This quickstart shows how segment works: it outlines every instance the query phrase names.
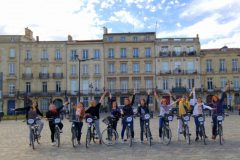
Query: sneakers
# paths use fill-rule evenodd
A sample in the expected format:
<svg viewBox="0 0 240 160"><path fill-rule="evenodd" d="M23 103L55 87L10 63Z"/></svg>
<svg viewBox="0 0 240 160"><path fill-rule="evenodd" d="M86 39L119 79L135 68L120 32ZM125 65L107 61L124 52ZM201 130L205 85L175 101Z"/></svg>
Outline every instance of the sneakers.
<svg viewBox="0 0 240 160"><path fill-rule="evenodd" d="M198 141L199 139L199 137L196 137L195 141Z"/></svg>
<svg viewBox="0 0 240 160"><path fill-rule="evenodd" d="M52 142L52 146L55 146L56 144L56 142Z"/></svg>
<svg viewBox="0 0 240 160"><path fill-rule="evenodd" d="M79 140L78 143L79 146L81 144Z"/></svg>
<svg viewBox="0 0 240 160"><path fill-rule="evenodd" d="M141 144L144 144L143 140L142 142L141 140Z"/></svg>
<svg viewBox="0 0 240 160"><path fill-rule="evenodd" d="M162 139L163 138L159 137L159 143L162 143Z"/></svg>
<svg viewBox="0 0 240 160"><path fill-rule="evenodd" d="M58 131L61 133L63 133L63 131L61 130Z"/></svg>
<svg viewBox="0 0 240 160"><path fill-rule="evenodd" d="M122 138L121 143L124 144L124 139L123 140Z"/></svg>
<svg viewBox="0 0 240 160"><path fill-rule="evenodd" d="M216 138L216 136L213 135L212 138L214 141Z"/></svg>

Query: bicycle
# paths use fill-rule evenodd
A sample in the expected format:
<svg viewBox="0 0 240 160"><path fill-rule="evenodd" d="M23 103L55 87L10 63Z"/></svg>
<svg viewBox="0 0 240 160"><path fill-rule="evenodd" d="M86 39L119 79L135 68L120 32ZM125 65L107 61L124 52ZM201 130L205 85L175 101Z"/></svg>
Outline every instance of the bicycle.
<svg viewBox="0 0 240 160"><path fill-rule="evenodd" d="M54 132L55 130L54 137L54 142L56 142L57 147L60 147L60 132L61 134L60 129L58 125L61 121L61 119L59 118L48 118L48 120L52 120L55 125L55 129Z"/></svg>
<svg viewBox="0 0 240 160"><path fill-rule="evenodd" d="M188 123L190 120L190 115L188 114L186 114L181 117L183 124L182 122L183 133L185 140L187 143L188 144L192 143L191 142L191 138L190 137L191 135L189 130Z"/></svg>
<svg viewBox="0 0 240 160"><path fill-rule="evenodd" d="M171 141L172 135L171 128L170 130L169 123L171 121L173 121L173 115L171 114L166 114L162 117L164 118L163 122L162 133L162 143L166 145L169 145Z"/></svg>
<svg viewBox="0 0 240 160"><path fill-rule="evenodd" d="M91 140L95 143L96 143L96 139L98 139L95 125L94 121L98 118L94 117L87 117L86 120L87 125L88 123L88 127L86 137L86 148L88 148L90 144Z"/></svg>
<svg viewBox="0 0 240 160"><path fill-rule="evenodd" d="M39 141L40 137L39 130L39 125L35 123L37 122L35 121L41 120L38 118L34 119L29 119L28 118L27 123L30 127L30 146L32 146L33 151L35 148L34 142L36 141L39 145L40 144Z"/></svg>
<svg viewBox="0 0 240 160"><path fill-rule="evenodd" d="M119 137L117 132L114 128L113 130L113 124L116 120L116 118L111 116L108 117L102 120L107 126L107 128L103 130L102 135L102 141L105 145L109 146L113 145L117 142Z"/></svg>
<svg viewBox="0 0 240 160"><path fill-rule="evenodd" d="M131 127L133 126L131 126L133 122L133 117L131 116L127 117L124 118L127 124L126 130L127 138L129 142L129 147L132 147L133 140L132 137L132 132Z"/></svg>
<svg viewBox="0 0 240 160"><path fill-rule="evenodd" d="M221 146L223 143L223 130L222 123L224 119L224 115L217 115L217 135L219 135L219 142Z"/></svg>
<svg viewBox="0 0 240 160"><path fill-rule="evenodd" d="M201 141L202 139L205 145L207 144L206 140L206 136L204 124L205 118L202 114L198 115L197 117L199 124L199 128L198 128L200 139L201 137Z"/></svg>
<svg viewBox="0 0 240 160"><path fill-rule="evenodd" d="M74 148L78 146L76 145L80 145L80 144L77 140L77 135L82 133L78 133L78 130L75 123L79 123L79 121L77 120L71 120L72 124L71 128L72 138L71 137L72 144Z"/></svg>
<svg viewBox="0 0 240 160"><path fill-rule="evenodd" d="M147 141L150 147L152 144L152 140L150 128L149 124L151 116L150 114L144 114L146 115L142 115L144 116L142 117L144 121L144 133L147 139Z"/></svg>

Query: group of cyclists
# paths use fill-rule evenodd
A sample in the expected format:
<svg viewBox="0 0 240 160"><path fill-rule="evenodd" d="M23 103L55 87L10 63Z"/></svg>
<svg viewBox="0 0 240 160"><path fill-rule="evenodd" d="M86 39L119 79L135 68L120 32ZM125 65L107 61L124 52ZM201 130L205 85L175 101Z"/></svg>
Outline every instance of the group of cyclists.
<svg viewBox="0 0 240 160"><path fill-rule="evenodd" d="M146 98L141 98L137 109L137 113L134 113L133 106L135 99L136 92L134 89L131 101L129 96L124 99L124 107L119 107L116 100L112 96L112 94L104 90L104 92L101 97L99 101L93 100L90 102L90 106L86 109L83 102L78 102L78 104L71 103L71 107L74 111L74 120L73 122L77 130L77 141L79 145L81 140L82 130L84 119L90 117L94 117L94 121L96 132L98 136L100 145L102 142L102 134L100 128L100 108L106 96L108 96L108 101L111 108L110 114L108 118L112 118L112 128L117 132L117 126L120 119L121 119L122 128L121 133L121 142L124 143L128 140L124 138L125 131L129 123L131 136L132 140L134 141L135 134L134 133L134 117L131 122L126 121L127 117L132 117L139 116L140 126L140 137L141 143L144 143L145 124L145 120L144 116L147 114L150 115L149 103L151 92L149 89L146 93L147 94ZM184 116L189 115L193 115L196 129L196 136L195 141L199 140L200 133L199 126L200 126L199 117L202 117L204 114L204 110L207 109L212 111L212 139L215 140L217 135L217 125L218 121L217 116L224 114L223 104L226 94L227 86L223 91L220 98L216 95L212 97L212 102L210 106L206 105L203 102L201 97L196 97L195 87L193 88L189 95L185 95L179 98L174 97L169 91L168 95L172 98L172 103L168 104L167 98L160 98L156 90L153 93L158 105L159 109L159 142L162 143L163 139L163 128L166 120L164 115L172 115L176 114L178 121L177 138L180 143L181 139L181 134L183 134L183 123L187 126L189 126L189 121L183 121ZM40 138L41 136L41 132L43 128L44 124L39 117L42 117L49 121L49 126L51 133L51 139L52 145L56 145L54 136L56 129L54 119L59 118L61 110L69 105L69 102L65 102L61 107L57 108L55 104L51 103L45 117L38 108L38 104L37 101L32 101L31 105L23 108L18 108L14 111L26 111L26 119L34 119L39 127L38 132ZM57 123L61 134L63 126L62 122ZM149 128L149 134L151 140L152 138L152 134ZM207 138L206 134L203 134L204 138ZM31 140L31 135L29 135L29 139ZM29 127L30 131L32 129ZM169 130L168 133L169 137ZM204 128L204 122L203 125Z"/></svg>

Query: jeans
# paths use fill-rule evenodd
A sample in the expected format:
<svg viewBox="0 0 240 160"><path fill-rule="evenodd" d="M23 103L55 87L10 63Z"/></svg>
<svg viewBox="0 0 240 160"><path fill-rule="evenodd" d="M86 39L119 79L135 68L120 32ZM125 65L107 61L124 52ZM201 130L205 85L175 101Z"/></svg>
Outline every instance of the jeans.
<svg viewBox="0 0 240 160"><path fill-rule="evenodd" d="M74 122L75 128L77 132L77 136L76 134L77 137L77 141L80 141L82 133L81 130L82 132L83 122Z"/></svg>
<svg viewBox="0 0 240 160"><path fill-rule="evenodd" d="M145 124L145 121L141 119L140 120L140 138L142 142L143 140L143 136ZM149 126L149 130L150 128L150 121L148 121ZM151 136L152 138L151 132L150 130L150 138Z"/></svg>
<svg viewBox="0 0 240 160"><path fill-rule="evenodd" d="M100 129L99 119L95 120L94 122L96 129L96 131L98 135L100 140L101 140L102 136Z"/></svg>
<svg viewBox="0 0 240 160"><path fill-rule="evenodd" d="M183 121L181 117L179 120L178 118L178 142L180 139L180 134L182 131ZM187 124L189 128L189 120L187 123Z"/></svg>
<svg viewBox="0 0 240 160"><path fill-rule="evenodd" d="M53 123L49 123L49 127L51 132L51 141L54 142L54 138L55 128L55 124ZM64 125L60 122L58 125L59 129L62 130L63 126Z"/></svg>
<svg viewBox="0 0 240 160"><path fill-rule="evenodd" d="M161 139L162 135L162 130L164 123L164 119L165 118L161 117L159 119L159 136Z"/></svg>
<svg viewBox="0 0 240 160"><path fill-rule="evenodd" d="M44 124L41 120L36 120L36 124L40 127L38 128L39 136L41 134ZM29 138L30 142L32 137L31 136L31 125L29 125Z"/></svg>
<svg viewBox="0 0 240 160"><path fill-rule="evenodd" d="M117 125L118 121L113 121L112 123L112 127L116 132L117 130Z"/></svg>
<svg viewBox="0 0 240 160"><path fill-rule="evenodd" d="M121 136L122 140L124 137L124 133L128 124L128 122L126 122L126 118L125 117L122 121L123 126L122 127ZM132 138L134 138L134 130L133 121L130 123L131 125L130 127Z"/></svg>

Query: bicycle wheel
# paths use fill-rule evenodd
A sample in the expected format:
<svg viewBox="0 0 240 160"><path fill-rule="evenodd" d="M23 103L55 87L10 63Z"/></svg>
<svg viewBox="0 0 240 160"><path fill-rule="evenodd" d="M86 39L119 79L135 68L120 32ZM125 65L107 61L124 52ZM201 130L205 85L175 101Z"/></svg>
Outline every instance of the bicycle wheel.
<svg viewBox="0 0 240 160"><path fill-rule="evenodd" d="M60 134L58 126L57 128L56 126L55 131L54 137L57 147L60 147Z"/></svg>
<svg viewBox="0 0 240 160"><path fill-rule="evenodd" d="M102 133L102 141L105 145L109 146L114 145L117 141L117 134L115 130L111 128L106 128Z"/></svg>
<svg viewBox="0 0 240 160"><path fill-rule="evenodd" d="M89 128L86 135L86 148L88 148L90 144L91 138L91 129Z"/></svg>
<svg viewBox="0 0 240 160"><path fill-rule="evenodd" d="M185 137L187 144L190 144L191 143L190 138L189 128L187 124L185 127Z"/></svg>
<svg viewBox="0 0 240 160"><path fill-rule="evenodd" d="M92 127L92 135L91 136L94 143L96 143L96 139L97 139L96 135L97 136L96 130L95 127ZM98 135L98 136L100 136ZM100 138L98 137L98 138Z"/></svg>
<svg viewBox="0 0 240 160"><path fill-rule="evenodd" d="M206 145L207 144L206 140L206 136L204 126L202 124L200 127L200 132L203 139L204 144Z"/></svg>
<svg viewBox="0 0 240 160"><path fill-rule="evenodd" d="M221 146L223 143L223 134L222 125L219 125L218 128L219 140Z"/></svg>
<svg viewBox="0 0 240 160"><path fill-rule="evenodd" d="M170 144L172 136L171 129L170 130L169 126L165 126L164 128L163 126L162 136L162 140L163 144L167 145Z"/></svg>
<svg viewBox="0 0 240 160"><path fill-rule="evenodd" d="M132 139L131 130L128 126L127 128L127 135L129 142L129 147L132 147Z"/></svg>
<svg viewBox="0 0 240 160"><path fill-rule="evenodd" d="M76 147L78 143L77 140L76 128L74 127L71 128L72 136L72 144L74 148Z"/></svg>
<svg viewBox="0 0 240 160"><path fill-rule="evenodd" d="M31 144L33 151L35 149L34 142L34 132L32 128L30 131L31 132L30 135L30 146Z"/></svg>
<svg viewBox="0 0 240 160"><path fill-rule="evenodd" d="M150 147L152 145L152 141L150 132L150 128L148 126L146 129L147 140Z"/></svg>

